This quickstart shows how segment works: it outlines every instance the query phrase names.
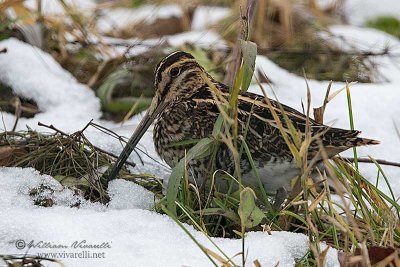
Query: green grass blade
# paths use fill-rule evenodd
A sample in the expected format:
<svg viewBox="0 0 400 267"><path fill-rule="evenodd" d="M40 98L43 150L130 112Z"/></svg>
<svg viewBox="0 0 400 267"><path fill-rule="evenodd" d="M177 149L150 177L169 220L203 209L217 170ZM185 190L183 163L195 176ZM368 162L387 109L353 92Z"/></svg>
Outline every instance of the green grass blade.
<svg viewBox="0 0 400 267"><path fill-rule="evenodd" d="M176 205L175 201L178 194L180 183L185 171L186 166L186 162L190 162L193 159L197 157L204 157L211 150L211 146L215 140L209 138L205 138L201 140L194 146L189 150L185 158L181 159L179 162L172 170L168 184L166 197L167 201L167 207L176 217Z"/></svg>
<svg viewBox="0 0 400 267"><path fill-rule="evenodd" d="M247 91L250 85L254 71L255 67L255 63L257 52L257 45L250 41L239 40L241 41L241 47L243 58L243 63L242 67L243 71L243 77L241 81L241 91L243 92Z"/></svg>
<svg viewBox="0 0 400 267"><path fill-rule="evenodd" d="M352 104L350 91L350 87L348 82L346 80L346 90L348 106L349 113L350 125L351 130L355 130L354 123L352 108ZM356 170L358 171L358 160L357 151L356 147L353 147L354 158L354 162Z"/></svg>

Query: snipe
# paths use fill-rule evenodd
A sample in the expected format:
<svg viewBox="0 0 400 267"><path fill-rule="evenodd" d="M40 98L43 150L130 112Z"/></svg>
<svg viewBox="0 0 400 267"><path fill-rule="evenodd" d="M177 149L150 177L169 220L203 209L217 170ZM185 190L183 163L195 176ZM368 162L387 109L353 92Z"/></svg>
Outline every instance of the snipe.
<svg viewBox="0 0 400 267"><path fill-rule="evenodd" d="M154 120L155 122L153 137L157 152L166 163L172 167L185 156L185 150L189 150L194 144L174 146L178 141L200 139L211 136L215 122L219 114L218 103L204 77L208 77L224 98L229 99L229 88L225 85L214 80L198 63L193 56L187 53L178 51L171 54L161 61L155 69L155 84L156 92L150 107L122 152L110 173L110 178L114 178L142 136ZM238 104L238 135L243 134L247 127L246 141L251 153L259 175L267 192L274 193L280 186L290 191L290 182L299 172L293 157L278 128L264 97L253 93L246 92L239 95ZM319 134L327 156L331 157L345 150L355 146L378 144L378 141L357 137L361 132L328 127L310 119L311 135ZM227 146L221 145L217 151L216 167L233 174L234 164L231 152ZM306 116L298 111L282 104L284 112L299 132L304 133L306 129ZM208 158L188 163L193 175L198 183L202 181L209 172ZM257 185L257 180L244 152L241 161L241 169L243 181L249 184ZM314 141L309 147L308 154L310 158L317 156L321 146ZM269 100L280 118L284 120L282 110L276 101Z"/></svg>

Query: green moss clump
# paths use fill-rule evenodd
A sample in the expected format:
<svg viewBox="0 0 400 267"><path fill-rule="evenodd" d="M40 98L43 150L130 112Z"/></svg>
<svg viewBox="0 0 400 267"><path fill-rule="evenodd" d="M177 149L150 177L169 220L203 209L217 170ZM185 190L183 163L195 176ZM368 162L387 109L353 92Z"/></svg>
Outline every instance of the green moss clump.
<svg viewBox="0 0 400 267"><path fill-rule="evenodd" d="M395 36L400 39L400 20L394 17L388 16L383 16L372 20L367 21L365 25L368 27L375 28Z"/></svg>

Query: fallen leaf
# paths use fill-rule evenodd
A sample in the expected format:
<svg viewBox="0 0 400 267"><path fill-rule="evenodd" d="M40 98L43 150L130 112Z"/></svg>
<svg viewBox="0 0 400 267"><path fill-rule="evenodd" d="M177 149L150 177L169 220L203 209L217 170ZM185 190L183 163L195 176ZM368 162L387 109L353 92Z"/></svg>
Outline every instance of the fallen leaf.
<svg viewBox="0 0 400 267"><path fill-rule="evenodd" d="M18 147L8 146L3 146L5 147L0 147L0 166L3 166L7 167L12 166L9 164L12 164L13 160L15 157L19 157L27 153L26 150L23 149Z"/></svg>

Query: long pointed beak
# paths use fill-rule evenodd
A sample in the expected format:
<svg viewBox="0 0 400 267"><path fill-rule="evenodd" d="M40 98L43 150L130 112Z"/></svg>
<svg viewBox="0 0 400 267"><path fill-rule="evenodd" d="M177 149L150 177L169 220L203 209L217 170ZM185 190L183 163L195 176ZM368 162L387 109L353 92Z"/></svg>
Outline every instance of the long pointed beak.
<svg viewBox="0 0 400 267"><path fill-rule="evenodd" d="M155 98L150 107L137 127L118 158L114 165L113 165L107 180L109 181L115 179L123 165L126 161L131 153L146 131L155 119L166 107L165 103L160 103L157 105Z"/></svg>

